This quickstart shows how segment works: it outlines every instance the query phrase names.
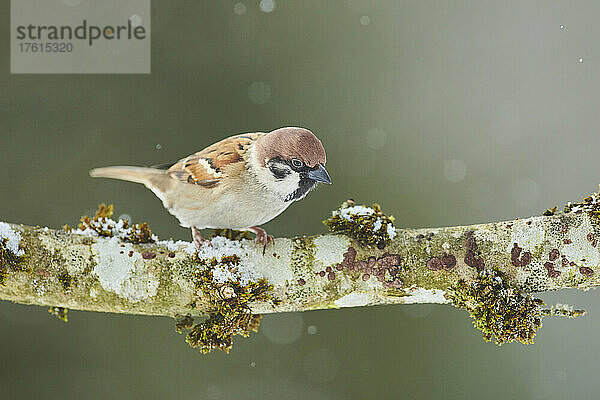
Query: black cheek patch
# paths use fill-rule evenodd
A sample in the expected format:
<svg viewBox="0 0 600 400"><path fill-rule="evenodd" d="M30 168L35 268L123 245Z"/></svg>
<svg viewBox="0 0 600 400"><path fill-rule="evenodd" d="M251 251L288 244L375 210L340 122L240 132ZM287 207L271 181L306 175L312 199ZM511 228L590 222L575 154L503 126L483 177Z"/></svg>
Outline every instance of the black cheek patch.
<svg viewBox="0 0 600 400"><path fill-rule="evenodd" d="M288 175L292 172L286 169L280 168L272 164L269 168L274 177L278 180L282 180Z"/></svg>
<svg viewBox="0 0 600 400"><path fill-rule="evenodd" d="M315 188L317 184L314 180L305 178L301 178L298 188L284 199L285 202L299 200L306 196L308 192Z"/></svg>

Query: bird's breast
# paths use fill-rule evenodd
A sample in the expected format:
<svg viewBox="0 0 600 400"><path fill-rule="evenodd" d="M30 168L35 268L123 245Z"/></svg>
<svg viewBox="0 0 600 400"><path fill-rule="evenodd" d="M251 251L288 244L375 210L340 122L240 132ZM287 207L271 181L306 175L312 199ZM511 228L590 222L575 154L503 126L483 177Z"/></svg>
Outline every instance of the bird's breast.
<svg viewBox="0 0 600 400"><path fill-rule="evenodd" d="M167 207L170 213L178 218L182 226L189 227L193 226L198 228L243 229L264 224L277 216L289 206L290 202L285 202L277 196L269 193L259 187L245 186L243 190L219 190L198 188L194 185L183 185L174 202Z"/></svg>

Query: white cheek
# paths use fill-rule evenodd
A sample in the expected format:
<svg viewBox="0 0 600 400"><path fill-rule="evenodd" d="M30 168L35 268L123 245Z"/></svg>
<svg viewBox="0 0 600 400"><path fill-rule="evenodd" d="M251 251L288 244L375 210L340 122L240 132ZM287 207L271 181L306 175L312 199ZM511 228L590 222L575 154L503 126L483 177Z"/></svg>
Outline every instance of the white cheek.
<svg viewBox="0 0 600 400"><path fill-rule="evenodd" d="M284 180L277 181L276 185L278 192L282 194L285 197L293 192L298 189L300 178L299 174L295 172L292 172L283 179Z"/></svg>

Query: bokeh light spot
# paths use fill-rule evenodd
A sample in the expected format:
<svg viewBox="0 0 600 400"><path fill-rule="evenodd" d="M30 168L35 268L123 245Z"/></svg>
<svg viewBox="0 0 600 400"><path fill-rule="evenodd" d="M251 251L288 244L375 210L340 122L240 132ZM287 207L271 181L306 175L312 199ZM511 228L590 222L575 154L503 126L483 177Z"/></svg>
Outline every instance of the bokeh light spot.
<svg viewBox="0 0 600 400"><path fill-rule="evenodd" d="M276 5L274 0L261 0L259 4L259 7L263 12L268 13L272 12L275 9Z"/></svg>
<svg viewBox="0 0 600 400"><path fill-rule="evenodd" d="M253 82L248 89L248 95L251 102L255 104L264 104L270 99L271 95L271 87L267 83L261 82Z"/></svg>
<svg viewBox="0 0 600 400"><path fill-rule="evenodd" d="M135 15L131 15L129 19L130 22L132 27L134 27L141 26L142 22L142 19L140 15L134 14Z"/></svg>
<svg viewBox="0 0 600 400"><path fill-rule="evenodd" d="M376 128L369 131L366 135L366 143L368 147L374 150L379 150L383 149L387 142L387 136L386 132L378 128Z"/></svg>
<svg viewBox="0 0 600 400"><path fill-rule="evenodd" d="M298 313L285 313L285 314L265 316L261 324L261 329L264 336L273 343L280 344L286 344L294 342L301 336L303 325L303 317Z"/></svg>
<svg viewBox="0 0 600 400"><path fill-rule="evenodd" d="M464 161L457 159L451 159L445 163L444 168L444 175L449 182L457 183L462 181L465 179L467 172L467 167Z"/></svg>
<svg viewBox="0 0 600 400"><path fill-rule="evenodd" d="M238 15L242 15L246 13L247 8L246 5L240 2L239 2L234 5L234 13Z"/></svg>

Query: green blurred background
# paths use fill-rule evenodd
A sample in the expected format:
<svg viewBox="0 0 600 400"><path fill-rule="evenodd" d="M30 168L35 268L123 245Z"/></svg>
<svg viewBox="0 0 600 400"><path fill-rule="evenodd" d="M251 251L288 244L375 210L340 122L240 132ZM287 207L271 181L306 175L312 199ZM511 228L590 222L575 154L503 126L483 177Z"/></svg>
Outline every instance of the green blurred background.
<svg viewBox="0 0 600 400"><path fill-rule="evenodd" d="M599 23L600 4L593 1L267 1L152 1L152 73L148 75L10 75L9 70L9 1L0 3L0 50L0 220L55 227L74 222L102 201L115 203L117 211L149 222L161 238L189 239L189 231L180 227L144 186L87 177L89 168L117 164L151 165L175 160L231 134L295 125L312 129L325 143L333 186L323 186L265 226L271 234L285 236L324 232L320 220L348 196L365 203L377 202L396 217L398 226L420 227L471 224L539 214L546 208L580 198L597 188L600 141ZM600 389L596 368L600 353L596 338L600 325L600 295L592 293L555 293L543 297L550 302L569 302L590 312L579 320L546 319L534 346L515 344L499 347L484 342L465 313L447 306L418 305L377 307L266 316L260 333L248 339L238 338L231 354L200 355L185 344L170 319L71 311L68 325L49 315L46 309L0 302L0 399L130 398L149 399L358 399L370 398L447 399L483 398L592 399Z"/></svg>

